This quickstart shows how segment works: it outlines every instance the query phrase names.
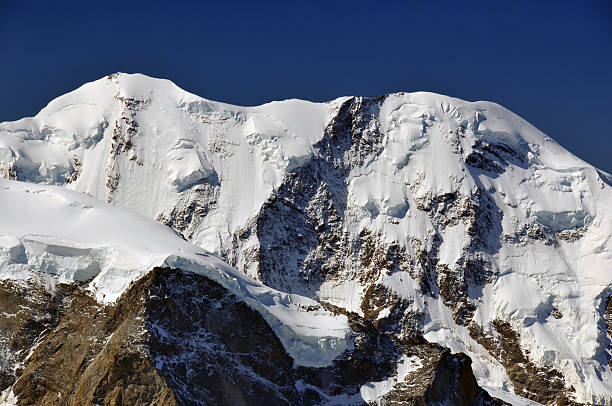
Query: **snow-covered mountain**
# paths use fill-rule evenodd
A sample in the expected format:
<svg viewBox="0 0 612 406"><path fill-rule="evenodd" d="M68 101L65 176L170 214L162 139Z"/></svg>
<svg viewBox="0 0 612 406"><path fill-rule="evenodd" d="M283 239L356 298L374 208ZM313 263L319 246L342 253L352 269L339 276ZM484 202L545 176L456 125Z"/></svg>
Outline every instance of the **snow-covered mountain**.
<svg viewBox="0 0 612 406"><path fill-rule="evenodd" d="M490 396L477 386L466 356L451 355L445 348L420 341L404 347L393 342L360 319L327 309L312 299L274 290L241 273L205 251L188 242L162 224L81 194L54 186L33 184L1 179L0 193L3 211L0 221L0 305L3 311L0 321L0 380L4 393L0 401L7 404L255 404L273 399L280 404L304 404L319 403L360 404L367 400L379 399L396 389L401 396L419 399L453 399L462 387L470 393L459 397L463 403L496 404ZM416 381L418 386L402 391L393 387L397 382ZM375 358L366 353L374 348L379 352ZM435 372L450 369L445 376ZM441 392L431 388L448 388Z"/></svg>
<svg viewBox="0 0 612 406"><path fill-rule="evenodd" d="M405 346L423 339L469 356L477 383L498 398L521 404L520 396L545 404L563 403L612 404L610 331L612 327L612 177L581 161L524 120L495 103L465 101L429 93L399 93L376 98L344 97L325 104L290 100L253 107L239 107L202 99L166 81L139 75L116 74L88 84L51 102L35 117L0 124L0 173L9 180L2 182L2 258L0 274L4 280L22 281L46 271L56 283L77 280L102 303L119 303L124 293L155 266L192 271L213 281L262 315L293 361L304 368L337 368L339 359L366 347L357 324L372 326L375 335ZM381 370L377 378L355 378L356 387L328 391L313 379L295 379L294 386L319 393L319 403L381 401L406 381L406 349L392 360L394 375ZM158 220L181 234L189 243L152 220ZM102 204L102 200L151 220ZM231 265L227 266L201 249L209 250ZM91 199L57 186L90 195Z"/></svg>

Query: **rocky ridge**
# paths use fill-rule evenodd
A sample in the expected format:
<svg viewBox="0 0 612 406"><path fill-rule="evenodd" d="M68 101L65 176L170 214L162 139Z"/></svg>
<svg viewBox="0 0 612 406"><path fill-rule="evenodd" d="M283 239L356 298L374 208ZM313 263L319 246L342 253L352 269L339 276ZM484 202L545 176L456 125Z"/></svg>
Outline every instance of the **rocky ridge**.
<svg viewBox="0 0 612 406"><path fill-rule="evenodd" d="M25 304L19 288L12 284L3 285L2 306L7 309L19 302L22 311L31 311L50 316L44 330L33 324L12 326L11 333L17 337L36 336L36 343L17 340L11 348L29 349L30 353L20 359L15 375L3 375L2 390L9 388L18 405L42 404L65 405L100 404L160 405L263 404L326 404L335 399L356 404L368 399L368 384L394 374L397 358L402 356L413 366L403 380L382 393L381 402L392 404L429 404L439 402L461 405L489 405L502 404L477 386L468 358L463 355L451 355L448 350L419 338L402 344L396 343L378 332L376 328L357 316L352 314L352 325L358 337L355 349L345 354L327 368L294 368L293 361L266 322L261 316L216 283L202 276L165 268L156 268L134 283L115 304L103 306L82 289L72 285L69 291L47 296L47 301L37 299ZM53 306L60 294L67 306ZM28 288L34 286L46 293L44 286L31 283ZM39 306L48 304L48 313L41 312Z"/></svg>

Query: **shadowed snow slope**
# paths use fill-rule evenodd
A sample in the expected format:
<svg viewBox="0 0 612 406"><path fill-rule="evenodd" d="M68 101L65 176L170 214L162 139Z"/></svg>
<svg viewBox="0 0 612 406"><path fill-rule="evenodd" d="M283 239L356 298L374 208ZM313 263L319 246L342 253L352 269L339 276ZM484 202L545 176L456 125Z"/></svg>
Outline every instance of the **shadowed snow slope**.
<svg viewBox="0 0 612 406"><path fill-rule="evenodd" d="M498 393L514 393L545 404L568 399L582 403L612 404L610 338L606 331L612 280L612 177L583 162L524 120L495 103L466 101L430 93L399 93L375 98L347 97L324 103L289 100L252 107L239 107L206 100L182 90L169 81L138 75L116 74L88 84L51 102L35 117L0 124L0 175L21 181L60 185L165 223L194 244L216 254L241 272L234 271L210 255L206 256L159 225L50 186L3 182L3 247L4 274L17 275L25 262L42 270L78 280L88 280L99 298L112 301L129 282L152 266L162 264L206 273L262 312L293 355L312 351L317 362L325 363L346 346L347 327L343 319L299 310L308 297L353 312L399 340L419 336L470 356L478 383ZM100 234L83 232L80 221L98 221ZM55 216L35 209L52 205ZM104 221L112 213L129 220ZM307 322L287 322L295 315L306 318ZM8 202L12 193L23 208ZM328 338L319 349L318 335Z"/></svg>

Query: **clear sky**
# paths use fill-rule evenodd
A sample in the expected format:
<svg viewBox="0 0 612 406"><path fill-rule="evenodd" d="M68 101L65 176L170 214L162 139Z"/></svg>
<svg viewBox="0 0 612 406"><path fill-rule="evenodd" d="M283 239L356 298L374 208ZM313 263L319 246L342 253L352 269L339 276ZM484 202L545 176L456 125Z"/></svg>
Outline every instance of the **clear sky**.
<svg viewBox="0 0 612 406"><path fill-rule="evenodd" d="M552 1L373 1L250 1L185 2L181 1L26 1L0 0L0 122L34 115L52 99L83 84L117 71L134 72L171 79L184 89L210 99L241 105L252 105L280 99L295 98L322 101L345 95L373 96L389 92L427 90L470 100L492 100L516 112L580 157L612 173L612 0Z"/></svg>

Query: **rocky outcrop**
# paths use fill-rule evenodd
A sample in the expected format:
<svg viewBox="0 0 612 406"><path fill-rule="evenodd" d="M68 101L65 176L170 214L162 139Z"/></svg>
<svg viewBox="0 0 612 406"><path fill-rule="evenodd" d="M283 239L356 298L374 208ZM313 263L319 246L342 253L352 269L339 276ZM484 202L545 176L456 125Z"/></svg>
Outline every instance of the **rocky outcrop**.
<svg viewBox="0 0 612 406"><path fill-rule="evenodd" d="M256 255L255 272L264 283L280 290L312 296L326 279L336 277L343 270L342 259L348 255L353 255L349 247L355 241L350 241L344 215L347 205L346 197L347 189L346 181L351 169L362 164L367 157L378 150L381 136L375 114L383 99L350 98L341 105L337 114L327 128L324 136L314 147L318 152L316 158L288 174L281 185L265 203L248 229L235 233L233 247L226 255L227 262L241 269L245 263L251 262L254 256L249 250L246 259L242 253L242 247L248 246L252 238L256 238L258 247Z"/></svg>
<svg viewBox="0 0 612 406"><path fill-rule="evenodd" d="M348 395L357 391L367 399L367 388L377 388L377 383L386 380L394 383L389 390L379 392L373 404L408 405L444 404L461 405L499 405L504 403L491 397L488 393L478 386L472 372L470 359L463 354L451 354L450 350L433 343L428 342L416 334L398 341L392 330L380 329L380 324L374 321L325 303L327 309L348 314L351 328L356 336L354 349L335 361L333 366L314 372L301 370L301 379L306 383L311 396L318 401L329 399L330 395L340 396L342 388ZM392 378L398 374L403 359L411 359L416 366L395 383ZM321 391L325 387L326 396L322 396Z"/></svg>
<svg viewBox="0 0 612 406"><path fill-rule="evenodd" d="M134 141L135 136L138 130L138 124L136 120L136 112L145 109L151 100L144 100L121 96L118 92L114 97L121 105L120 119L115 120L112 132L108 162L105 170L107 177L106 185L107 189L106 201L111 203L119 183L121 175L117 163L118 158L124 155L131 161L135 161L139 165L143 165L142 160L138 159L135 148Z"/></svg>
<svg viewBox="0 0 612 406"><path fill-rule="evenodd" d="M605 325L606 323L606 330L608 337L609 342L608 347L609 357L609 361L608 363L611 368L612 366L612 295L607 297L607 303L604 315Z"/></svg>
<svg viewBox="0 0 612 406"><path fill-rule="evenodd" d="M197 405L225 404L246 405L266 404L266 399L276 399L276 404L296 404L300 402L295 392L292 372L293 362L274 333L258 312L250 308L219 285L201 276L164 269L156 269L142 280L145 297L149 298L144 305L144 317L148 334L148 353L152 361L171 387L180 404Z"/></svg>
<svg viewBox="0 0 612 406"><path fill-rule="evenodd" d="M499 405L505 403L496 399L492 399L487 393L479 389L471 369L471 360L463 354L451 355L449 350L439 352L432 348L426 346L417 348L420 357L430 359L429 363L425 365L416 373L409 375L405 381L396 385L394 389L382 397L378 404L401 405L413 405L450 404L459 406L478 405Z"/></svg>
<svg viewBox="0 0 612 406"><path fill-rule="evenodd" d="M178 232L187 240L191 239L206 215L217 206L217 199L219 191L219 187L208 183L204 183L195 186L181 193L176 203L169 211L158 216L157 220Z"/></svg>
<svg viewBox="0 0 612 406"><path fill-rule="evenodd" d="M24 362L32 350L48 332L57 326L69 305L71 296L77 288L73 285L59 284L53 289L47 289L41 280L31 280L27 284L21 281L2 280L0 286L0 392L7 389L23 371Z"/></svg>
<svg viewBox="0 0 612 406"><path fill-rule="evenodd" d="M381 392L380 404L434 404L438 402L460 405L485 405L502 404L479 388L471 371L469 358L427 342L417 335L399 342L376 324L353 313L348 316L356 337L354 348L345 352L329 366L324 368L293 367L293 362L272 330L260 315L219 285L202 276L164 268L156 268L132 285L115 304L101 305L77 285L58 285L54 295L40 290L44 300L29 301L20 298L20 288L13 285L3 285L0 299L4 310L22 309L19 317L3 317L2 333L17 337L9 348L32 350L28 355L14 352L23 366L14 369L15 375L3 374L3 389L9 388L19 404L75 405L90 404L119 405L189 405L234 404L238 405L277 404L322 404L339 397L350 399L353 404L365 403L369 398L364 388L376 388L377 382L393 379L391 387ZM415 365L411 371L397 379L397 359L403 356ZM333 311L343 311L326 304Z"/></svg>
<svg viewBox="0 0 612 406"><path fill-rule="evenodd" d="M473 167L497 174L504 173L506 169L511 165L522 167L526 167L528 162L527 153L522 150L518 150L502 142L492 142L479 139L472 145L472 151L467 155L465 160L467 164Z"/></svg>
<svg viewBox="0 0 612 406"><path fill-rule="evenodd" d="M554 404L559 405L575 405L572 387L566 387L561 373L553 368L534 364L521 348L519 342L519 338L515 330L506 322L496 319L492 324L493 334L487 334L477 325L473 323L469 326L470 335L499 360L506 369L508 375L515 387L515 392L527 398L546 405Z"/></svg>
<svg viewBox="0 0 612 406"><path fill-rule="evenodd" d="M75 293L65 314L56 327L46 334L27 359L22 372L11 388L20 405L43 404L56 405L107 404L159 405L166 404L177 404L173 393L146 351L146 330L142 319L144 298L139 294L137 286L125 294L115 306L102 306L81 289Z"/></svg>

